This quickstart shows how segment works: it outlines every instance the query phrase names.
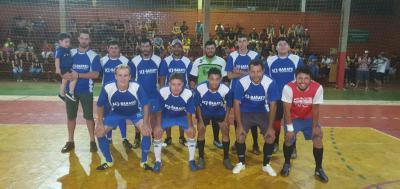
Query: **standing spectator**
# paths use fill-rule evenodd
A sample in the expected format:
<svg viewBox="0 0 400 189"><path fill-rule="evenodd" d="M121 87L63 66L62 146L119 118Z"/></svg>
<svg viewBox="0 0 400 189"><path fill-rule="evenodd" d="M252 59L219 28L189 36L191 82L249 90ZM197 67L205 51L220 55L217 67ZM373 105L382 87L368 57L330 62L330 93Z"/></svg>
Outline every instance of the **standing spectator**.
<svg viewBox="0 0 400 189"><path fill-rule="evenodd" d="M181 34L186 35L188 34L188 26L186 25L186 21L183 21L181 26L180 27Z"/></svg>
<svg viewBox="0 0 400 189"><path fill-rule="evenodd" d="M3 46L2 51L3 55L7 56L6 57L6 62L10 62L10 58L12 53L14 52L14 48L15 46L10 37L8 37Z"/></svg>
<svg viewBox="0 0 400 189"><path fill-rule="evenodd" d="M77 23L76 19L70 19L68 23L68 32L73 36L71 37L75 37L77 33Z"/></svg>
<svg viewBox="0 0 400 189"><path fill-rule="evenodd" d="M255 28L252 28L252 31L249 36L250 37L250 41L253 41L254 42L258 40L258 33L257 33Z"/></svg>
<svg viewBox="0 0 400 189"><path fill-rule="evenodd" d="M385 57L383 52L381 52L378 56L377 60L379 60L375 63L377 63L376 70L375 78L374 78L376 86L374 90L378 91L381 90L383 81L384 81L384 78L387 64L390 64L389 59Z"/></svg>
<svg viewBox="0 0 400 189"><path fill-rule="evenodd" d="M224 27L221 23L219 23L215 26L214 30L215 28L216 35L220 37L221 39L224 35L224 30L225 32Z"/></svg>
<svg viewBox="0 0 400 189"><path fill-rule="evenodd" d="M22 78L23 68L23 64L22 60L17 60L19 59L15 58L16 59L11 61L12 66L12 70L14 78L17 79L17 82L21 82L23 81Z"/></svg>
<svg viewBox="0 0 400 189"><path fill-rule="evenodd" d="M346 88L349 88L352 84L353 73L352 72L353 62L350 56L348 56L346 57L345 68L345 84Z"/></svg>
<svg viewBox="0 0 400 189"><path fill-rule="evenodd" d="M195 27L196 34L196 38L198 42L201 42L203 33L203 24L199 21L197 21Z"/></svg>
<svg viewBox="0 0 400 189"><path fill-rule="evenodd" d="M365 91L369 90L368 89L369 75L369 66L371 62L371 58L368 55L368 51L366 50L363 56L358 58L357 76L357 82L355 88L357 88L358 87L360 82L365 82Z"/></svg>
<svg viewBox="0 0 400 189"><path fill-rule="evenodd" d="M39 76L43 71L43 66L39 61L36 55L33 55L32 58L32 64L30 70L32 77L35 82L38 81L39 77Z"/></svg>
<svg viewBox="0 0 400 189"><path fill-rule="evenodd" d="M286 30L284 25L282 23L279 29L279 37L286 37Z"/></svg>
<svg viewBox="0 0 400 189"><path fill-rule="evenodd" d="M181 33L180 25L179 27L178 25L175 21L173 28L172 29L172 33L176 39L177 37L178 39L178 37Z"/></svg>

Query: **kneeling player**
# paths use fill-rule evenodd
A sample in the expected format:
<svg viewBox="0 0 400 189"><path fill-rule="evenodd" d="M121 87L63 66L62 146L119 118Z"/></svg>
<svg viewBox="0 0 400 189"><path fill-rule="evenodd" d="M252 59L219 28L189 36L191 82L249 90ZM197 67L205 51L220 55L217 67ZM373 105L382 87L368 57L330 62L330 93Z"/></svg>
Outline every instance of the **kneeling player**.
<svg viewBox="0 0 400 189"><path fill-rule="evenodd" d="M112 166L113 162L109 148L108 141L106 135L108 132L117 127L122 120L129 120L139 129L143 136L142 143L142 154L141 165L145 170L149 170L153 169L147 164L147 158L151 143L151 128L149 122L149 109L148 100L142 87L137 82L130 82L131 76L129 67L122 64L115 68L115 74L116 82L112 82L104 86L100 94L97 104L97 109L98 123L95 130L95 134L98 140L99 146L105 158L106 162L95 169L99 170L103 170ZM111 107L111 111L103 120L104 111L104 107L107 103Z"/></svg>
<svg viewBox="0 0 400 189"><path fill-rule="evenodd" d="M184 88L184 79L182 74L171 74L169 82L169 86L164 87L160 89L159 100L161 111L161 121L156 122L158 123L154 129L154 152L156 161L153 169L155 173L160 171L162 165L161 160L162 138L162 134L164 130L173 126L179 126L183 128L188 137L187 144L189 152L189 166L192 171L196 171L198 168L196 164L194 159L196 142L195 137L195 130L193 125L192 116L195 112L195 108L193 100L193 96L191 90Z"/></svg>
<svg viewBox="0 0 400 189"><path fill-rule="evenodd" d="M218 123L219 127L221 128L224 153L224 158L223 163L226 169L232 170L233 166L229 158L229 121L228 123L230 109L232 106L229 87L222 83L221 84L222 78L221 71L216 68L211 68L208 72L208 80L198 85L195 89L194 101L195 101L196 110L198 121L197 127L198 133L198 141L197 141L199 152L199 162L198 166L200 170L205 167L204 152L206 125L210 124L210 122Z"/></svg>
<svg viewBox="0 0 400 189"><path fill-rule="evenodd" d="M282 100L284 103L284 109L286 125L285 128L285 139L284 152L285 162L281 172L281 176L288 176L290 169L290 158L293 151L293 143L297 132L302 131L306 140L312 139L313 143L313 153L316 164L315 172L315 176L323 182L328 182L328 178L322 168L323 149L322 138L322 131L319 122L319 104L323 104L323 89L321 85L311 79L310 70L308 67L299 67L296 71L296 80L291 82L284 87L283 91Z"/></svg>

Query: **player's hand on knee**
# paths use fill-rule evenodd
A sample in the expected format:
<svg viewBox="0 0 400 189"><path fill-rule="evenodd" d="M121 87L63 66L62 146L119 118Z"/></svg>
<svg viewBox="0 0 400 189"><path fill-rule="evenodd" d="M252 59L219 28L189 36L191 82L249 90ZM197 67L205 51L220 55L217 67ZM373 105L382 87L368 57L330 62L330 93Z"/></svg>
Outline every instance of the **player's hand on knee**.
<svg viewBox="0 0 400 189"><path fill-rule="evenodd" d="M322 140L322 131L320 127L316 127L312 129L312 140Z"/></svg>
<svg viewBox="0 0 400 189"><path fill-rule="evenodd" d="M273 128L271 127L269 127L266 133L265 138L267 143L272 143L275 139L275 132Z"/></svg>
<svg viewBox="0 0 400 189"><path fill-rule="evenodd" d="M285 143L287 144L291 144L292 140L293 142L294 140L295 135L294 132L287 132L285 135Z"/></svg>
<svg viewBox="0 0 400 189"><path fill-rule="evenodd" d="M144 136L151 136L152 129L150 125L143 125L141 131Z"/></svg>
<svg viewBox="0 0 400 189"><path fill-rule="evenodd" d="M103 124L98 124L96 127L94 132L95 136L99 138L99 137L103 137L106 133L105 132L106 130Z"/></svg>

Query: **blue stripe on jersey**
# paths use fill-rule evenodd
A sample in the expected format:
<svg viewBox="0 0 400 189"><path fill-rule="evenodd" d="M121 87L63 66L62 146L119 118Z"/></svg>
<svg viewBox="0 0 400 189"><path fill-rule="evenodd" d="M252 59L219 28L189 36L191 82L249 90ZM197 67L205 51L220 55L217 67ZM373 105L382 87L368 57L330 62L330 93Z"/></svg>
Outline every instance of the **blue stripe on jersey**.
<svg viewBox="0 0 400 189"><path fill-rule="evenodd" d="M177 117L184 116L188 113L194 114L195 111L193 97L192 92L188 89L184 88L180 95L178 96L173 96L171 92L169 87L168 86L161 89L160 90L159 97L160 105L162 113L162 117Z"/></svg>
<svg viewBox="0 0 400 189"><path fill-rule="evenodd" d="M188 77L191 70L192 66L190 59L184 56L180 59L174 59L172 55L167 57L161 62L160 67L160 76L166 77L166 79L164 85L167 85L171 74L175 73L179 73L183 75L184 77L184 86L188 87Z"/></svg>
<svg viewBox="0 0 400 189"><path fill-rule="evenodd" d="M133 64L126 57L122 56L118 57L120 58L113 59L108 56L105 56L100 59L100 62L102 66L102 72L103 76L102 81L102 85L104 86L107 84L115 81L115 69L118 65L123 64L128 65L132 71L133 67Z"/></svg>
<svg viewBox="0 0 400 189"><path fill-rule="evenodd" d="M226 111L225 106L232 107L232 103L231 92L229 88L225 84L221 83L217 91L214 92L210 91L207 80L204 82L198 85L194 91L194 98L195 106L200 106L202 114L202 115L211 116L221 116L225 115Z"/></svg>
<svg viewBox="0 0 400 189"><path fill-rule="evenodd" d="M79 49L73 49L72 48L71 53L73 64L72 69L78 73L101 72L101 70L100 57L94 51L90 50L87 51L82 53L77 50ZM92 93L93 91L93 79L79 78L76 85L75 90L75 94ZM67 85L67 92L69 89L69 85Z"/></svg>
<svg viewBox="0 0 400 189"><path fill-rule="evenodd" d="M134 82L130 82L127 90L121 92L117 87L117 83L113 82L104 86L100 94L98 99L97 106L102 107L106 106L107 104L111 106L111 112L121 115L126 116L131 116L135 115L143 110L144 105L148 104L148 100L144 91L142 87L138 83Z"/></svg>
<svg viewBox="0 0 400 189"><path fill-rule="evenodd" d="M251 60L257 59L261 58L260 57L257 52L250 50L249 50L246 55L239 55L241 54L237 51L232 52L228 57L227 64L225 70L225 71L229 72L233 72L234 69L237 69L243 71L248 72L248 66ZM236 78L231 81L231 88L233 92L234 90L234 86L235 88L237 81L241 78Z"/></svg>
<svg viewBox="0 0 400 189"><path fill-rule="evenodd" d="M277 56L278 55L268 57L266 62L265 65L265 74L274 79L277 85L280 95L282 94L282 89L283 91L284 86L295 79L295 71L297 67L304 66L304 64L302 60L299 56L290 54L289 56L285 58L281 58Z"/></svg>
<svg viewBox="0 0 400 189"><path fill-rule="evenodd" d="M132 71L132 75L135 79L143 88L149 98L158 96L157 84L158 80L159 68L161 60L158 56L154 55L149 59L143 59L140 55L133 57L132 62L134 66Z"/></svg>
<svg viewBox="0 0 400 189"><path fill-rule="evenodd" d="M246 76L240 79L237 84L234 94L234 99L240 101L240 112L269 112L268 102L270 102L279 100L280 98L275 81L268 77L264 75L260 83L256 85L251 81L250 76Z"/></svg>

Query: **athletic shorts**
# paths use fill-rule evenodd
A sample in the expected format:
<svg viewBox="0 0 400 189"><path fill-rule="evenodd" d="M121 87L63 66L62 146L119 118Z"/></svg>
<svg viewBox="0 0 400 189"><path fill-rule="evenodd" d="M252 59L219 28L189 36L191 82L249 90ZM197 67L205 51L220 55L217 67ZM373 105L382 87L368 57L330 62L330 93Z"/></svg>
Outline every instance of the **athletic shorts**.
<svg viewBox="0 0 400 189"><path fill-rule="evenodd" d="M75 120L77 116L78 108L79 103L81 103L82 108L83 112L83 117L87 120L93 120L93 93L84 93L82 94L75 94L74 96L76 100L75 102L71 100L68 98L66 98L66 107L68 120Z"/></svg>
<svg viewBox="0 0 400 189"><path fill-rule="evenodd" d="M368 81L369 79L369 71L357 71L357 77L359 81Z"/></svg>
<svg viewBox="0 0 400 189"><path fill-rule="evenodd" d="M60 67L61 71L61 75L64 75L66 73L71 73L72 71L72 67Z"/></svg>
<svg viewBox="0 0 400 189"><path fill-rule="evenodd" d="M301 131L303 133L305 140L311 140L312 138L312 118L307 118L309 119L293 119L292 122L294 129L294 133L296 134ZM284 127L285 131L285 134L287 131L287 127ZM317 127L321 128L320 127L320 124L318 122Z"/></svg>
<svg viewBox="0 0 400 189"><path fill-rule="evenodd" d="M186 115L185 116L175 117L166 117L162 116L161 119L161 125L162 129L165 129L170 128L174 126L179 126L183 128L184 130L188 129L188 119Z"/></svg>
<svg viewBox="0 0 400 189"><path fill-rule="evenodd" d="M119 124L124 121L129 120L135 125L137 125L138 122L143 119L143 114L140 112L134 115L128 116L122 115L115 113L111 112L111 113L107 115L104 119L104 126L114 128L112 129L116 129Z"/></svg>
<svg viewBox="0 0 400 189"><path fill-rule="evenodd" d="M268 128L268 119L269 113L267 112L260 113L250 112L241 112L241 119L244 131L247 133L248 133L249 129L252 127L256 126L260 128L261 134L265 134Z"/></svg>
<svg viewBox="0 0 400 189"><path fill-rule="evenodd" d="M225 118L225 115L219 116L204 116L203 114L202 118L205 125L206 126L210 124L211 121L212 125L218 125L219 122L223 122Z"/></svg>
<svg viewBox="0 0 400 189"><path fill-rule="evenodd" d="M283 109L283 102L279 100L277 101L276 102L276 107L277 107L276 111L275 120L279 120L283 119L284 110Z"/></svg>
<svg viewBox="0 0 400 189"><path fill-rule="evenodd" d="M375 79L378 80L383 81L384 79L385 73L381 73L377 72L375 76Z"/></svg>
<svg viewBox="0 0 400 189"><path fill-rule="evenodd" d="M156 98L152 98L154 99L149 99L150 111L150 113L155 113L161 111L160 105L159 104L159 100Z"/></svg>

